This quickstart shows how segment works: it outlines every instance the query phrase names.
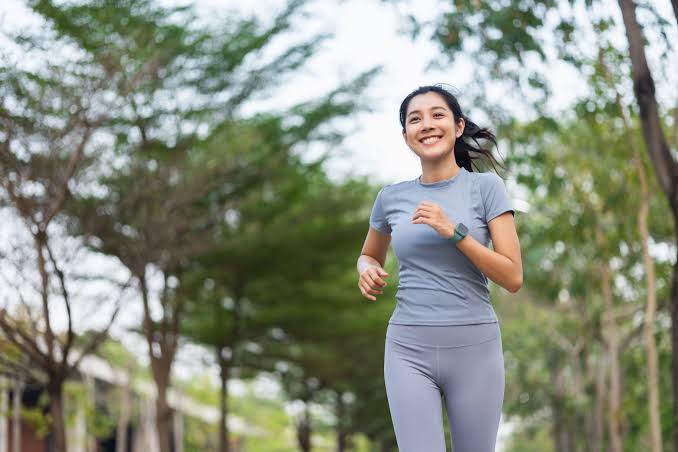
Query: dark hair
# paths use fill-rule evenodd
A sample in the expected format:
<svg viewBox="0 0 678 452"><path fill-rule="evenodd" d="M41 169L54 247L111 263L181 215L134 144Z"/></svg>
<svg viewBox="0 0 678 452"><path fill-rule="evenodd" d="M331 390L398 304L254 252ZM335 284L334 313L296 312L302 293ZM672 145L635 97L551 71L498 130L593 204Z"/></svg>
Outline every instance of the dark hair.
<svg viewBox="0 0 678 452"><path fill-rule="evenodd" d="M456 140L454 148L454 153L457 164L469 171L473 171L472 161L484 157L489 160L496 172L495 163L505 169L494 157L490 149L486 149L481 146L478 141L479 139L490 141L498 148L496 137L488 128L481 128L469 118L463 114L456 96L449 91L441 84L421 86L413 91L405 97L400 106L400 122L404 133L405 131L405 120L408 106L412 98L418 95L430 92L434 92L442 96L446 103L453 113L455 124L459 124L462 117L465 123L465 127L462 136ZM480 154L480 156L471 155L471 151L476 154ZM471 142L475 142L475 147Z"/></svg>

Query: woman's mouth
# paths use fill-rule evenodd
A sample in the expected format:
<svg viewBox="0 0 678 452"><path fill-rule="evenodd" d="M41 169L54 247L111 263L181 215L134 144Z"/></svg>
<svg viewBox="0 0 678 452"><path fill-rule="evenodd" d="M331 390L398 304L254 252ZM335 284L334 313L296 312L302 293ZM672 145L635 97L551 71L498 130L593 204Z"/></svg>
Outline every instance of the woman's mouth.
<svg viewBox="0 0 678 452"><path fill-rule="evenodd" d="M428 136L430 137L426 137L419 140L422 144L429 145L431 145L437 143L441 138L441 136Z"/></svg>

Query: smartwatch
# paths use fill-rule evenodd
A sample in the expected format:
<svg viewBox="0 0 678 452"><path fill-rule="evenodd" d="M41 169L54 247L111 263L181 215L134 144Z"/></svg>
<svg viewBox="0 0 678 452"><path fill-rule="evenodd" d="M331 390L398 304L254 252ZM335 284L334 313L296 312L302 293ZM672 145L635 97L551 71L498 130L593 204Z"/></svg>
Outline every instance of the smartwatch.
<svg viewBox="0 0 678 452"><path fill-rule="evenodd" d="M468 232L468 228L462 223L458 223L457 225L456 223L454 234L450 239L455 245L460 241L466 236Z"/></svg>

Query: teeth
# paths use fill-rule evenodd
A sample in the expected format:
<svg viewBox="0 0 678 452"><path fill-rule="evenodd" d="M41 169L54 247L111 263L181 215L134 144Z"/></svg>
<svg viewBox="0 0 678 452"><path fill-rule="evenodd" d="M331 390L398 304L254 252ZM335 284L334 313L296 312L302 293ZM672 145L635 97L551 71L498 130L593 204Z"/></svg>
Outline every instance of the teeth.
<svg viewBox="0 0 678 452"><path fill-rule="evenodd" d="M429 144L435 142L439 140L439 137L428 137L424 139L421 141L425 144Z"/></svg>

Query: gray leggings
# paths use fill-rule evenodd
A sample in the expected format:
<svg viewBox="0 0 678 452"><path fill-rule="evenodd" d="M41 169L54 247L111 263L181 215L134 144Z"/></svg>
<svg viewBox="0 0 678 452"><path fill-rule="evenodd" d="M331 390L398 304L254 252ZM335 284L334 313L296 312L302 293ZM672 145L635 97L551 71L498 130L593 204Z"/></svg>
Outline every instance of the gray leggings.
<svg viewBox="0 0 678 452"><path fill-rule="evenodd" d="M494 452L497 433L501 415L504 393L504 365L500 326L496 322L483 324L451 326L388 325L385 344L384 373L387 397L397 441L400 452L442 452L446 450L443 426L442 398L445 402L454 452Z"/></svg>

